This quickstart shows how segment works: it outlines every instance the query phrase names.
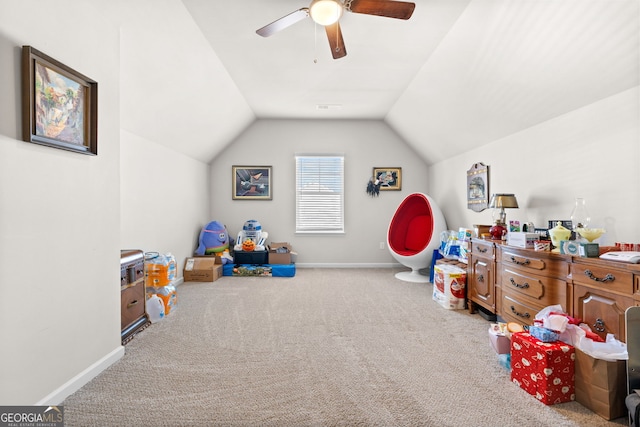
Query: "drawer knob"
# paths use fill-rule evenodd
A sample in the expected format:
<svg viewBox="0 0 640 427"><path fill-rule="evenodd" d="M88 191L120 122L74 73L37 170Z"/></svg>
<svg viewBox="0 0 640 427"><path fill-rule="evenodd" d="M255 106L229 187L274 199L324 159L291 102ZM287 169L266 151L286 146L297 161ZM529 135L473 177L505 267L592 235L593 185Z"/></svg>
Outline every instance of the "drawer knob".
<svg viewBox="0 0 640 427"><path fill-rule="evenodd" d="M613 274L609 273L603 278L596 277L593 273L592 271L588 269L584 271L584 274L589 278L597 282L608 283L606 282L611 282L615 280L615 276Z"/></svg>
<svg viewBox="0 0 640 427"><path fill-rule="evenodd" d="M525 259L525 261L521 261L517 260L514 256L511 256L511 261L516 264L519 265L527 265L531 262L530 261L529 259Z"/></svg>
<svg viewBox="0 0 640 427"><path fill-rule="evenodd" d="M605 324L603 320L599 318L598 317L593 325L594 329L598 332L605 332L606 328L605 329Z"/></svg>
<svg viewBox="0 0 640 427"><path fill-rule="evenodd" d="M476 246L476 250L481 253L485 253L489 250L487 248L479 247L481 246Z"/></svg>
<svg viewBox="0 0 640 427"><path fill-rule="evenodd" d="M529 313L521 313L517 311L513 305L511 306L510 306L512 313L516 315L517 316L527 319L531 317Z"/></svg>
<svg viewBox="0 0 640 427"><path fill-rule="evenodd" d="M513 278L510 278L510 281L513 286L520 289L527 289L529 288L529 284L526 282L522 284L517 283Z"/></svg>
<svg viewBox="0 0 640 427"><path fill-rule="evenodd" d="M477 276L477 281L480 282L484 282L484 276L481 274Z"/></svg>
<svg viewBox="0 0 640 427"><path fill-rule="evenodd" d="M131 301L131 302L127 304L127 308L130 308L138 304L139 301L138 300L135 300Z"/></svg>

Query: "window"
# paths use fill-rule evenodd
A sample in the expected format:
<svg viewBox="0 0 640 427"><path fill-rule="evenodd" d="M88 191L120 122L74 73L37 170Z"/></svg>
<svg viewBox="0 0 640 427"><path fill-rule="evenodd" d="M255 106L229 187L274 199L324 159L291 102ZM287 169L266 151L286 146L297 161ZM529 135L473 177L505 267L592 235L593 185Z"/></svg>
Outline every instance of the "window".
<svg viewBox="0 0 640 427"><path fill-rule="evenodd" d="M313 233L344 233L344 156L296 156L296 232Z"/></svg>

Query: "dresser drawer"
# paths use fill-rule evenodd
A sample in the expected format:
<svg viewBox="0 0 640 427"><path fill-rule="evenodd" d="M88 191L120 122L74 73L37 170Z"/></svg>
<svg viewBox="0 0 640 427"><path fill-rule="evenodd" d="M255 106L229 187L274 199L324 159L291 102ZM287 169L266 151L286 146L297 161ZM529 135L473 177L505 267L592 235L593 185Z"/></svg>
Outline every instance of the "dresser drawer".
<svg viewBox="0 0 640 427"><path fill-rule="evenodd" d="M518 297L508 292L503 289L501 293L501 300L500 304L501 308L501 317L507 322L511 321L522 324L532 325L536 314L544 308L544 306L521 301Z"/></svg>
<svg viewBox="0 0 640 427"><path fill-rule="evenodd" d="M471 244L471 254L476 257L480 257L490 259L495 259L495 244L491 241L487 241L479 239L472 239Z"/></svg>
<svg viewBox="0 0 640 427"><path fill-rule="evenodd" d="M574 262L571 267L571 273L573 282L590 286L596 287L604 291L615 292L631 296L634 292L634 278L632 272L621 269L620 270L604 265L591 265L587 263L582 263Z"/></svg>
<svg viewBox="0 0 640 427"><path fill-rule="evenodd" d="M602 292L596 288L579 285L574 285L574 316L581 319L598 335L605 339L607 334L614 334L616 338L622 341L626 340L625 325L625 313L626 309L634 304L634 298L606 292Z"/></svg>
<svg viewBox="0 0 640 427"><path fill-rule="evenodd" d="M506 269L508 266L517 267L521 269L565 280L569 273L569 262L561 257L555 257L547 252L545 257L539 257L535 256L536 252L531 250L521 250L503 247L501 251L500 261Z"/></svg>
<svg viewBox="0 0 640 427"><path fill-rule="evenodd" d="M145 316L145 295L144 280L140 280L136 283L121 291L121 329L124 329L133 323L138 319Z"/></svg>
<svg viewBox="0 0 640 427"><path fill-rule="evenodd" d="M140 250L121 250L121 280L120 284L122 289L133 284L144 277L144 253Z"/></svg>
<svg viewBox="0 0 640 427"><path fill-rule="evenodd" d="M532 303L544 306L553 305L560 303L565 309L567 308L566 299L566 281L535 274L522 269L505 266L501 272L499 280L503 291L510 293L524 299L530 299Z"/></svg>

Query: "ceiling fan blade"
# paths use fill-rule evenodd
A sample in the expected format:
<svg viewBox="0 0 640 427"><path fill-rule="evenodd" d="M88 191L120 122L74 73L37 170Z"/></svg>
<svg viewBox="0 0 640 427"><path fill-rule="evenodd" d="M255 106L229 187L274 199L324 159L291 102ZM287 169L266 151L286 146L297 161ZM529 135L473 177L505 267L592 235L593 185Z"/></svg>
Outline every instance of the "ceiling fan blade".
<svg viewBox="0 0 640 427"><path fill-rule="evenodd" d="M335 23L324 27L325 28L329 43L333 58L338 59L343 57L347 54L340 26L338 21Z"/></svg>
<svg viewBox="0 0 640 427"><path fill-rule="evenodd" d="M389 0L352 0L350 7L346 10L356 13L373 15L406 20L410 18L415 8L415 3Z"/></svg>
<svg viewBox="0 0 640 427"><path fill-rule="evenodd" d="M309 8L302 8L282 17L271 23L255 31L257 34L264 37L268 37L308 17L309 15Z"/></svg>

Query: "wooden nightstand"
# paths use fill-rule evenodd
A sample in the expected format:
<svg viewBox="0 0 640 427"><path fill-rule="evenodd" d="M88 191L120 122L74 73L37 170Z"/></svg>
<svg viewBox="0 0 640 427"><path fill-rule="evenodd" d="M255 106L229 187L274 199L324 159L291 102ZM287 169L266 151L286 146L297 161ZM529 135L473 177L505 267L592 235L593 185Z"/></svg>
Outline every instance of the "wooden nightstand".
<svg viewBox="0 0 640 427"><path fill-rule="evenodd" d="M135 334L149 325L149 321L147 316L145 307L146 299L144 279L144 253L140 250L121 250L121 332L122 344L125 344L132 339Z"/></svg>

